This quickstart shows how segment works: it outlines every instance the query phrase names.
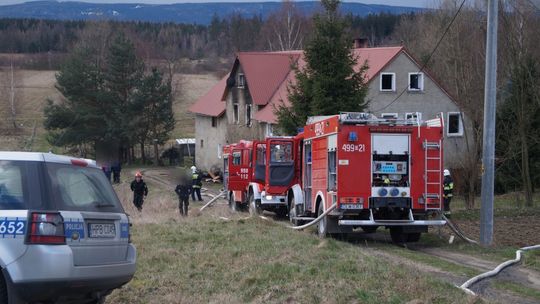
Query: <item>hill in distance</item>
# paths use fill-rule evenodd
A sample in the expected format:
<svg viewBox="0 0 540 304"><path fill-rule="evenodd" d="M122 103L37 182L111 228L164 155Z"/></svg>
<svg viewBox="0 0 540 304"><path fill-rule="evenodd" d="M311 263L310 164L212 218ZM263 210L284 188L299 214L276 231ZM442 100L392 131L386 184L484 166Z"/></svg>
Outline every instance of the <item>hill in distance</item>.
<svg viewBox="0 0 540 304"><path fill-rule="evenodd" d="M234 14L239 14L244 17L260 16L264 18L281 8L281 2L225 3L184 3L155 5L151 4L102 4L78 2L36 1L19 4L0 6L0 18L26 18L72 20L103 20L161 22L169 22L206 25L210 23L213 16L216 15L222 19ZM384 13L398 14L423 11L421 8L380 5L346 2L341 5L341 13L359 16L365 16L371 14ZM304 2L294 2L295 6L303 13L310 14L321 9L320 3L316 1L308 1Z"/></svg>

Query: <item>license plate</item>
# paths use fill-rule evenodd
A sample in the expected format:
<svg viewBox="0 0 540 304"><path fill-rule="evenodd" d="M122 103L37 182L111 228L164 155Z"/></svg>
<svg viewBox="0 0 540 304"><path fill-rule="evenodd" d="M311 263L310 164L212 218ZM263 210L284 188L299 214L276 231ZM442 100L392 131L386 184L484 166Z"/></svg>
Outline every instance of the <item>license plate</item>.
<svg viewBox="0 0 540 304"><path fill-rule="evenodd" d="M89 237L94 238L114 238L116 235L116 231L115 226L114 224L94 223L93 224L89 224Z"/></svg>

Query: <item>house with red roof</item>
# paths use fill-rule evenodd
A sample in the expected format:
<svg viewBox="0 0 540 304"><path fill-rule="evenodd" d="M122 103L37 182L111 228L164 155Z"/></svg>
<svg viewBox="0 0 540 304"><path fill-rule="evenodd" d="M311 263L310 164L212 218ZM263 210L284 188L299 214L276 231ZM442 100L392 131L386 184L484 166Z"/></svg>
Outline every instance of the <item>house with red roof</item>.
<svg viewBox="0 0 540 304"><path fill-rule="evenodd" d="M188 110L195 114L196 144L196 158L197 166L204 169L209 169L213 166L222 166L221 151L224 145L244 139L249 140L260 139L273 134L277 120L274 110L277 106L288 106L288 86L295 81L295 75L291 65L296 64L301 68L305 63L303 59L303 51L287 51L283 52L238 52L230 73L224 77L192 106ZM445 165L449 167L457 167L460 153L464 144L464 129L462 115L456 102L440 83L436 81L428 71L421 69L421 65L403 46L367 48L357 44L353 51L358 60L358 69L366 62L368 66L365 76L369 87L368 96L369 103L368 111L376 115L391 113L409 116L420 115L422 119L431 119L443 113L445 122Z"/></svg>

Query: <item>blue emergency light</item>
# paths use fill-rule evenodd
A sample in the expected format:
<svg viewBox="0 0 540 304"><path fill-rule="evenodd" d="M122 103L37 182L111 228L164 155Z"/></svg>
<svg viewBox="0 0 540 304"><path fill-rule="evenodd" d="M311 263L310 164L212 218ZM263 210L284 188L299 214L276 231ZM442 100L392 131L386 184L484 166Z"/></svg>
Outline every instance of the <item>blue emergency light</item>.
<svg viewBox="0 0 540 304"><path fill-rule="evenodd" d="M349 135L348 140L352 142L354 142L358 140L358 136L356 132L352 131L348 133L350 134Z"/></svg>

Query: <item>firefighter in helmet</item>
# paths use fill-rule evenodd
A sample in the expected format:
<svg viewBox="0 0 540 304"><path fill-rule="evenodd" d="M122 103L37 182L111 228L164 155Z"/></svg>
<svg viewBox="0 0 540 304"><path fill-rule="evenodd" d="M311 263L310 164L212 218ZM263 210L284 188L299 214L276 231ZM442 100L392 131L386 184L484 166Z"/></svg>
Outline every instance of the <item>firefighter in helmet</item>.
<svg viewBox="0 0 540 304"><path fill-rule="evenodd" d="M201 195L202 180L202 176L195 166L191 166L192 174L192 193L191 191L192 200L195 201L196 194L199 201L203 201Z"/></svg>
<svg viewBox="0 0 540 304"><path fill-rule="evenodd" d="M134 194L133 203L140 213L142 211L142 207L144 200L144 196L145 198L148 194L148 189L146 183L143 181L141 172L136 172L135 177L130 186L130 187Z"/></svg>
<svg viewBox="0 0 540 304"><path fill-rule="evenodd" d="M450 208L450 203L453 196L453 189L454 187L453 180L448 169L445 169L444 172L443 190L444 192L444 212L445 216L450 217L451 213Z"/></svg>

